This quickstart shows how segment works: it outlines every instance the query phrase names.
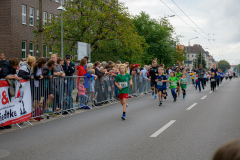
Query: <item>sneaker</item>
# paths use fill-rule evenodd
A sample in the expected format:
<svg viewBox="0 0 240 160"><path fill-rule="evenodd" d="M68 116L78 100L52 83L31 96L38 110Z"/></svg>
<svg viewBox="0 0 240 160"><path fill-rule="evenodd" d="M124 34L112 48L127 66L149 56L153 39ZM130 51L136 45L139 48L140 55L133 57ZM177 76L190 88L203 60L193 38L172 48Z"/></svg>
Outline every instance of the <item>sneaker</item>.
<svg viewBox="0 0 240 160"><path fill-rule="evenodd" d="M126 108L128 108L128 104L126 104Z"/></svg>
<svg viewBox="0 0 240 160"><path fill-rule="evenodd" d="M152 91L152 97L154 95L154 91Z"/></svg>
<svg viewBox="0 0 240 160"><path fill-rule="evenodd" d="M126 115L122 115L121 119L122 117L122 120L125 120Z"/></svg>
<svg viewBox="0 0 240 160"><path fill-rule="evenodd" d="M167 99L167 96L165 96L164 99Z"/></svg>
<svg viewBox="0 0 240 160"><path fill-rule="evenodd" d="M166 91L166 96L168 96L168 93Z"/></svg>
<svg viewBox="0 0 240 160"><path fill-rule="evenodd" d="M162 104L162 102L160 102L159 105L160 107Z"/></svg>
<svg viewBox="0 0 240 160"><path fill-rule="evenodd" d="M158 97L155 95L154 99L156 99Z"/></svg>
<svg viewBox="0 0 240 160"><path fill-rule="evenodd" d="M91 109L89 106L85 106L84 109Z"/></svg>
<svg viewBox="0 0 240 160"><path fill-rule="evenodd" d="M177 99L175 98L173 102L176 102Z"/></svg>

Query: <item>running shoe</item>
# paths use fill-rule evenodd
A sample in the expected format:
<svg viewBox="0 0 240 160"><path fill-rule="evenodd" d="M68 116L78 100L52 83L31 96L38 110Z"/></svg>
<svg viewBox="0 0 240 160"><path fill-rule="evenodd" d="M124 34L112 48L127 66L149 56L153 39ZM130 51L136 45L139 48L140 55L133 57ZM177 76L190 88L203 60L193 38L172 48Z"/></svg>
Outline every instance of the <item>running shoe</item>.
<svg viewBox="0 0 240 160"><path fill-rule="evenodd" d="M154 91L152 91L152 97L154 95Z"/></svg>
<svg viewBox="0 0 240 160"><path fill-rule="evenodd" d="M122 115L121 119L122 117L122 120L125 120L126 115Z"/></svg>
<svg viewBox="0 0 240 160"><path fill-rule="evenodd" d="M163 105L162 104L162 102L160 100L159 106Z"/></svg>
<svg viewBox="0 0 240 160"><path fill-rule="evenodd" d="M126 104L126 108L128 108L128 104Z"/></svg>
<svg viewBox="0 0 240 160"><path fill-rule="evenodd" d="M166 91L166 96L168 96L168 93Z"/></svg>
<svg viewBox="0 0 240 160"><path fill-rule="evenodd" d="M175 98L173 102L176 102L177 99Z"/></svg>
<svg viewBox="0 0 240 160"><path fill-rule="evenodd" d="M158 97L155 95L154 99L156 99Z"/></svg>
<svg viewBox="0 0 240 160"><path fill-rule="evenodd" d="M164 99L167 99L167 96L165 96Z"/></svg>

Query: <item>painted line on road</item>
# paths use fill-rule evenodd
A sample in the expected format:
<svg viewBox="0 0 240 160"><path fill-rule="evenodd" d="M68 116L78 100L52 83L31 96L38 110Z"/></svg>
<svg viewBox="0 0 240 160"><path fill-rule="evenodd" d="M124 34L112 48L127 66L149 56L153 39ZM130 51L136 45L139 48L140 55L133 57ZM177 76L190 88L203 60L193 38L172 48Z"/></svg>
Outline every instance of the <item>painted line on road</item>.
<svg viewBox="0 0 240 160"><path fill-rule="evenodd" d="M202 99L204 99L208 96L206 95L201 98Z"/></svg>
<svg viewBox="0 0 240 160"><path fill-rule="evenodd" d="M154 137L154 138L161 134L163 132L173 124L177 121L176 120L172 120L169 122L164 126L157 131L153 134L149 137Z"/></svg>
<svg viewBox="0 0 240 160"><path fill-rule="evenodd" d="M195 103L188 108L185 110L190 110L198 104L196 103Z"/></svg>
<svg viewBox="0 0 240 160"><path fill-rule="evenodd" d="M211 93L212 93L212 91L208 92Z"/></svg>

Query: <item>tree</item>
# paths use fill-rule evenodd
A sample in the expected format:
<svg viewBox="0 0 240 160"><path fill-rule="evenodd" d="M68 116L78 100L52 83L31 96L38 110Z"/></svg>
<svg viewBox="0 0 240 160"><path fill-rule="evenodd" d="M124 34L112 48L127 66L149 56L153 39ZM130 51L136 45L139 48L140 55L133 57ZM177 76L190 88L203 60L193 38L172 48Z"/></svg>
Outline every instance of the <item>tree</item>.
<svg viewBox="0 0 240 160"><path fill-rule="evenodd" d="M239 64L235 66L233 70L236 71L236 69L239 73L240 68L240 64Z"/></svg>
<svg viewBox="0 0 240 160"><path fill-rule="evenodd" d="M137 29L137 33L144 38L149 47L146 51L147 54L144 55L144 63L146 64L151 63L154 57L157 57L160 62L165 64L165 66L173 65L174 61L180 60L178 56L176 54L176 42L172 37L173 32L174 34L173 26L169 23L167 19L155 20L157 19L151 19L149 14L145 13L146 12L141 12L140 15L137 15L133 17L133 23Z"/></svg>
<svg viewBox="0 0 240 160"><path fill-rule="evenodd" d="M206 62L204 57L202 53L201 55L201 51L195 56L197 57L193 63L193 66L197 68L198 68L201 63L203 66L203 68L207 69L206 66Z"/></svg>
<svg viewBox="0 0 240 160"><path fill-rule="evenodd" d="M218 68L222 70L224 72L231 68L231 67L228 61L224 60L220 60L218 63Z"/></svg>
<svg viewBox="0 0 240 160"><path fill-rule="evenodd" d="M104 0L74 0L68 2L66 8L67 12L63 12L63 24L64 54L68 53L75 56L77 48L77 43L78 41L92 44L91 45L92 59L93 61L98 60L106 60L106 61L110 60L114 61L119 59L129 61L135 61L139 62L141 61L140 57L144 54L145 48L147 48L147 44L143 38L137 34L136 30L132 22L130 14L128 12L126 7L124 7L122 3L119 3L115 0L108 1ZM44 40L48 45L53 47L53 53L60 53L61 44L60 42L61 34L61 30L60 17L58 18L55 17L45 28L44 33Z"/></svg>

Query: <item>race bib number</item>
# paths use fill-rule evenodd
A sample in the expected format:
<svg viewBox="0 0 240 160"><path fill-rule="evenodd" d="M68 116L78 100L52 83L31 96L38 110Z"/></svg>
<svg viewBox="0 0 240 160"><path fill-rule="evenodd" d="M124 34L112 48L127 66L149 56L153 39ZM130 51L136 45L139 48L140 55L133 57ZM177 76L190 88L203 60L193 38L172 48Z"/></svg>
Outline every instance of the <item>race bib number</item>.
<svg viewBox="0 0 240 160"><path fill-rule="evenodd" d="M171 86L175 86L176 83L175 82L171 82Z"/></svg>
<svg viewBox="0 0 240 160"><path fill-rule="evenodd" d="M129 87L128 86L128 82L119 82L119 85L123 88Z"/></svg>
<svg viewBox="0 0 240 160"><path fill-rule="evenodd" d="M215 79L211 79L211 82L215 82Z"/></svg>
<svg viewBox="0 0 240 160"><path fill-rule="evenodd" d="M158 81L157 84L158 86L162 86L163 85L162 81Z"/></svg>
<svg viewBox="0 0 240 160"><path fill-rule="evenodd" d="M186 84L187 82L186 81L182 81L182 84Z"/></svg>

